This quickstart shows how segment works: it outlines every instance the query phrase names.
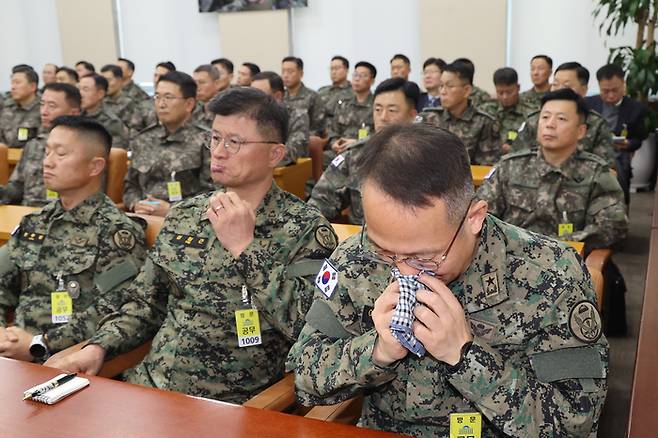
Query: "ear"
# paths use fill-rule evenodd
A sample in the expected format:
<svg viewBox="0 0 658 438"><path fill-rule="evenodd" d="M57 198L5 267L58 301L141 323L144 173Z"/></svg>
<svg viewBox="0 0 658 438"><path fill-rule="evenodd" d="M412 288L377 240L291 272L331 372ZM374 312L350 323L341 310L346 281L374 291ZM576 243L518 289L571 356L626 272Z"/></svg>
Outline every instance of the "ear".
<svg viewBox="0 0 658 438"><path fill-rule="evenodd" d="M279 91L275 91L272 96L275 101L279 102L283 101L283 96L284 98L283 92Z"/></svg>
<svg viewBox="0 0 658 438"><path fill-rule="evenodd" d="M269 167L274 168L278 165L281 160L285 157L286 149L284 144L281 143L274 145L270 148L269 163Z"/></svg>
<svg viewBox="0 0 658 438"><path fill-rule="evenodd" d="M89 164L89 176L93 177L101 175L105 169L106 165L106 159L101 157L93 157Z"/></svg>
<svg viewBox="0 0 658 438"><path fill-rule="evenodd" d="M485 220L487 215L488 209L488 205L486 201L480 200L476 200L471 206L467 215L464 226L470 234L474 235L478 235L482 229Z"/></svg>
<svg viewBox="0 0 658 438"><path fill-rule="evenodd" d="M578 140L582 140L585 136L587 131L587 127L586 123L583 122L578 125L577 132L577 136Z"/></svg>
<svg viewBox="0 0 658 438"><path fill-rule="evenodd" d="M194 98L187 98L185 102L185 106L186 110L190 113L192 113L196 104L196 99Z"/></svg>
<svg viewBox="0 0 658 438"><path fill-rule="evenodd" d="M471 94L473 90L473 85L471 84L466 84L465 87L466 93L466 97L469 97Z"/></svg>

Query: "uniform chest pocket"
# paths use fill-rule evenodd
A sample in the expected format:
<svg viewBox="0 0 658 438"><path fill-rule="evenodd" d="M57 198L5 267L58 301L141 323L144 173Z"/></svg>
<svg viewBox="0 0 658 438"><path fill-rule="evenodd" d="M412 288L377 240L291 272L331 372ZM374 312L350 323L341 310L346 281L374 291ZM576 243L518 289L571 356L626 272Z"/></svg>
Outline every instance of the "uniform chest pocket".
<svg viewBox="0 0 658 438"><path fill-rule="evenodd" d="M590 186L587 182L579 183L567 181L562 183L559 194L555 200L557 211L568 212L569 220L573 222L577 222L583 219L585 210L590 196Z"/></svg>
<svg viewBox="0 0 658 438"><path fill-rule="evenodd" d="M537 202L536 196L538 190L538 186L522 183L518 181L511 181L509 187L507 196L506 196L509 207L515 210L523 212L528 214L536 208Z"/></svg>

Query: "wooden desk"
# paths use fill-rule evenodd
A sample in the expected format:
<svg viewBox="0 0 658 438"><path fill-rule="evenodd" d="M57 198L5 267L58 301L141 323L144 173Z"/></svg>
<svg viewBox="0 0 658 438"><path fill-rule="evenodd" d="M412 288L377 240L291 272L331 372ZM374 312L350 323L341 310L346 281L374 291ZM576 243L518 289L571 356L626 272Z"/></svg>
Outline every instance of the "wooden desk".
<svg viewBox="0 0 658 438"><path fill-rule="evenodd" d="M19 162L22 155L22 149L20 148L10 148L9 147L8 152L9 176L12 172L17 163Z"/></svg>
<svg viewBox="0 0 658 438"><path fill-rule="evenodd" d="M0 205L0 246L10 239L11 233L20 222L23 216L29 213L39 210L39 208L34 207L10 205Z"/></svg>
<svg viewBox="0 0 658 438"><path fill-rule="evenodd" d="M476 188L480 186L485 178L492 168L494 166L475 165L471 165L471 172L473 179L474 184Z"/></svg>
<svg viewBox="0 0 658 438"><path fill-rule="evenodd" d="M90 376L90 386L55 405L50 406L30 401L22 401L22 391L57 375L59 371L43 366L0 358L0 398L2 405L0 412L0 436L29 438L55 436L55 431L68 438L137 437L197 438L206 437L314 437L327 438L392 437L397 435L339 424L307 419L296 416L191 397L182 394L151 389L98 377Z"/></svg>

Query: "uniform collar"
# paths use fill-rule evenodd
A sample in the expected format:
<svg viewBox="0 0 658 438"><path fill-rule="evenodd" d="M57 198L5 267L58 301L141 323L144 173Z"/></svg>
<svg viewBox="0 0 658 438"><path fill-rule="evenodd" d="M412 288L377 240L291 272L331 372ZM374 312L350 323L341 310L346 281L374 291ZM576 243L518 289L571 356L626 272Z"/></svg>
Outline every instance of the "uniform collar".
<svg viewBox="0 0 658 438"><path fill-rule="evenodd" d="M458 117L453 117L448 110L444 108L444 120L450 120L448 119L458 120L471 121L475 114L475 109L471 102L469 98L466 109L462 115Z"/></svg>
<svg viewBox="0 0 658 438"><path fill-rule="evenodd" d="M45 206L43 210L52 217L78 223L91 224L93 214L106 202L106 196L103 192L99 191L87 198L71 210L65 210L62 205L60 199Z"/></svg>
<svg viewBox="0 0 658 438"><path fill-rule="evenodd" d="M537 167L537 174L543 177L551 173L557 173L563 176L564 178L576 181L582 180L581 172L579 170L576 164L579 153L579 148L567 159L560 166L556 167L548 163L545 159L542 152L541 147L536 150L538 166Z"/></svg>

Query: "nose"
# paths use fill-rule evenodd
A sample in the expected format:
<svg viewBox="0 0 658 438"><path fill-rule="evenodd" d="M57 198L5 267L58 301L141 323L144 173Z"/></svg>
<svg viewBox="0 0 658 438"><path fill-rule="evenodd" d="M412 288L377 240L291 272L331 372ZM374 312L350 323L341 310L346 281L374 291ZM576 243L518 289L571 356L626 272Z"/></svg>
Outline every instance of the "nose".
<svg viewBox="0 0 658 438"><path fill-rule="evenodd" d="M405 263L404 262L396 261L395 265L398 269L402 275L416 275L421 272L419 270L411 267Z"/></svg>

